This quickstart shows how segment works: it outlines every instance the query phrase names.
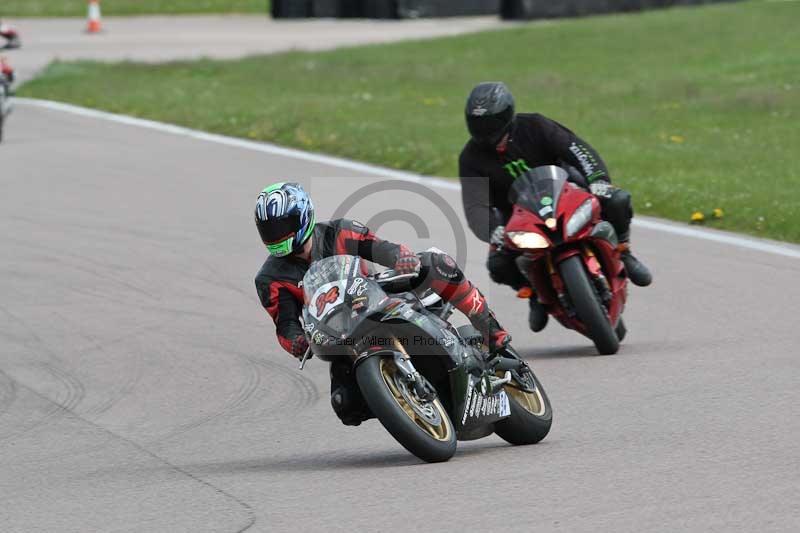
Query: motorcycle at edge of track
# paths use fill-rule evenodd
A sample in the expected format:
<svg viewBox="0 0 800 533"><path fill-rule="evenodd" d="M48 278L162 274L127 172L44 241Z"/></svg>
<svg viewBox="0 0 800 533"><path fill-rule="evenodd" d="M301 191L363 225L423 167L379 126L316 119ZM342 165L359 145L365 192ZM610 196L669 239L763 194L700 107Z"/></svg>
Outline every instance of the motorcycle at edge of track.
<svg viewBox="0 0 800 533"><path fill-rule="evenodd" d="M0 143L2 143L3 137L3 132L6 119L12 109L11 97L13 93L11 89L11 85L13 81L13 71L3 56L0 56Z"/></svg>
<svg viewBox="0 0 800 533"><path fill-rule="evenodd" d="M600 203L593 194L568 181L569 175L565 169L550 165L528 170L515 181L508 200L514 205L512 215L506 226L505 241L510 248L524 253L517 260L519 267L529 280L538 299L548 312L564 326L577 331L592 340L601 355L615 354L627 331L622 315L627 297L627 279L621 259L616 232L609 222L602 220Z"/></svg>
<svg viewBox="0 0 800 533"><path fill-rule="evenodd" d="M412 454L427 462L445 462L455 454L458 440L475 440L495 433L512 445L536 444L548 435L552 422L552 411L549 400L540 382L528 365L512 348L491 356L483 343L483 336L470 324L456 328L448 321L455 309L430 290L420 294L411 290L409 280L418 274L401 275L391 269L371 276L364 260L354 256L334 256L313 263L303 281L305 303L303 313L304 328L310 347L300 365L300 370L312 355L327 362L343 359L353 365L357 383L369 409L391 435Z"/></svg>

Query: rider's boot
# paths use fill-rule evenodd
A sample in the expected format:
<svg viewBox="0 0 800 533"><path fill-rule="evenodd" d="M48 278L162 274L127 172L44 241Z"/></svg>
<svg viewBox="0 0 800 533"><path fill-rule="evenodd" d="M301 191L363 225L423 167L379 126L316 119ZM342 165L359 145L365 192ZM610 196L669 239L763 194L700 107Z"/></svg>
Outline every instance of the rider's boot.
<svg viewBox="0 0 800 533"><path fill-rule="evenodd" d="M529 327L534 332L541 332L547 325L549 316L543 305L539 303L538 298L534 295L529 300Z"/></svg>
<svg viewBox="0 0 800 533"><path fill-rule="evenodd" d="M628 278L636 285L642 287L649 286L652 282L652 275L648 267L638 259L631 253L629 239L629 235L620 236L620 243L618 249L621 253L621 259L624 265Z"/></svg>
<svg viewBox="0 0 800 533"><path fill-rule="evenodd" d="M500 352L504 350L510 345L512 338L510 334L500 325L492 311L487 307L484 311L477 315L470 317L471 322L483 335L491 354Z"/></svg>
<svg viewBox="0 0 800 533"><path fill-rule="evenodd" d="M534 290L528 286L518 289L517 297L521 299L528 299L529 303L529 327L534 332L541 332L547 325L549 316L543 305L539 302Z"/></svg>

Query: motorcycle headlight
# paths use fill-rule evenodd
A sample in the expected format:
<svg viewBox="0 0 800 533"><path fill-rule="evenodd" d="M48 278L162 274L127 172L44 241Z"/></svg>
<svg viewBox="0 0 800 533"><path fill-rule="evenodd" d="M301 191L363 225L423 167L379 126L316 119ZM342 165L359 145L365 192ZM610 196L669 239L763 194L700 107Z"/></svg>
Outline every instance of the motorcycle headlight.
<svg viewBox="0 0 800 533"><path fill-rule="evenodd" d="M566 229L568 238L573 236L586 226L586 225L592 218L592 202L591 198L582 203L581 205L570 218L567 223Z"/></svg>
<svg viewBox="0 0 800 533"><path fill-rule="evenodd" d="M512 232L508 234L509 238L516 247L520 249L539 249L548 248L550 245L546 238L539 234L534 232Z"/></svg>

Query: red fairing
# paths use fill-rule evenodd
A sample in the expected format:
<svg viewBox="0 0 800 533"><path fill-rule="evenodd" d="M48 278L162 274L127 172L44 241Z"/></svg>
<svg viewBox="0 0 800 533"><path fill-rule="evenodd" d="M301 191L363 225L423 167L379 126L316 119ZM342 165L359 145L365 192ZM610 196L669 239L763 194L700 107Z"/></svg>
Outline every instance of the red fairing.
<svg viewBox="0 0 800 533"><path fill-rule="evenodd" d="M595 225L601 221L601 208L598 200L593 195L571 183L567 182L562 190L557 209L559 228L561 228L562 234L565 241L580 241L586 238L591 232ZM568 240L566 226L570 216L587 200L591 200L593 209L592 220L580 231Z"/></svg>
<svg viewBox="0 0 800 533"><path fill-rule="evenodd" d="M514 232L532 232L537 233L544 237L552 247L552 242L543 220L536 214L516 204L513 209L512 215L506 226L506 243L510 248L514 248L513 244L507 235Z"/></svg>
<svg viewBox="0 0 800 533"><path fill-rule="evenodd" d="M625 307L627 282L619 251L606 240L599 237L592 237L593 230L602 220L600 203L595 196L571 183L566 182L560 193L555 214L557 226L551 231L539 215L520 205L515 205L511 217L506 226L506 242L509 247L515 248L508 235L515 232L531 232L543 236L550 247L532 250L519 250L531 259L528 277L540 301L551 315L566 327L587 334L586 326L575 316L570 316L558 294L565 294L565 288L558 269L559 264L570 257L577 255L581 257L591 277L597 280L602 276L607 280L613 298L607 308L611 323L616 325ZM572 237L567 237L567 221L587 199L592 201L592 219Z"/></svg>

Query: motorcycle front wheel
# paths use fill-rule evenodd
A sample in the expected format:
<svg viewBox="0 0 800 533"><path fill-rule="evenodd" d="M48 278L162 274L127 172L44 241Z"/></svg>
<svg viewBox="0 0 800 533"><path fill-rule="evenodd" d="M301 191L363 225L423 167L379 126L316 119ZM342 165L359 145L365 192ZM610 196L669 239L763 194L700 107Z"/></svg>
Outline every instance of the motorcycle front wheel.
<svg viewBox="0 0 800 533"><path fill-rule="evenodd" d="M596 291L593 286L580 256L572 256L561 263L558 268L578 317L588 330L588 335L600 353L604 355L616 354L619 349L619 340Z"/></svg>
<svg viewBox="0 0 800 533"><path fill-rule="evenodd" d="M438 399L426 402L420 401L406 382L394 362L393 355L372 355L356 367L356 377L363 396L369 407L384 427L400 444L417 457L427 462L441 462L449 460L455 453L457 445L456 433L453 425L446 411Z"/></svg>

